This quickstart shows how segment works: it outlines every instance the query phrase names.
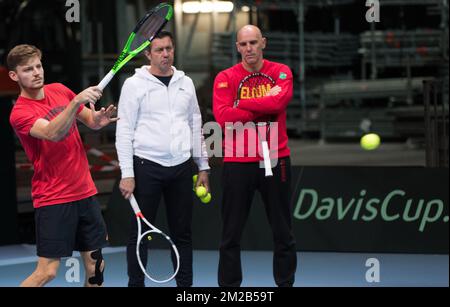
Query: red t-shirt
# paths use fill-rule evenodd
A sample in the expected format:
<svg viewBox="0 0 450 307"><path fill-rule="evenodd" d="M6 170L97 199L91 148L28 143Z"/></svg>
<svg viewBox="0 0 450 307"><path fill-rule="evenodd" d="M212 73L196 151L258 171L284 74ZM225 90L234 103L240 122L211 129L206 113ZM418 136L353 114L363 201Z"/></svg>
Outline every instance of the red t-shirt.
<svg viewBox="0 0 450 307"><path fill-rule="evenodd" d="M214 83L213 104L213 112L216 120L226 133L225 123L233 123L240 122L244 124L251 122L265 121L269 115L272 122L278 123L278 144L271 144L270 139L275 140L274 136L269 138L270 156L272 159L286 157L290 155L286 125L286 109L293 96L293 78L292 73L289 67L283 64L264 60L263 65L260 72L270 76L275 81L275 85L281 86L281 92L276 96L270 96L254 98L250 95L247 97L240 97L238 106L234 108L234 103L237 98L237 93L241 80L252 73L247 71L241 63L219 73L216 78ZM261 144L254 133L255 139L250 138L248 131L243 130L240 136L235 128L234 138L224 138L224 162L257 162L262 160L261 148ZM252 151L249 148L249 142L254 142L252 147L257 149ZM271 130L271 134L275 132Z"/></svg>
<svg viewBox="0 0 450 307"><path fill-rule="evenodd" d="M36 120L42 118L50 121L63 111L70 102L76 95L64 85L55 83L43 86L45 97L41 100L34 100L20 96L12 110L10 117L10 122L18 137L29 159L34 167L34 174L32 180L32 194L33 204L35 208L46 206L66 203L80 200L95 195L97 191L91 176L85 151L77 127L75 119L67 135L59 142L47 141L30 136L30 131ZM80 106L77 115L81 112L84 106Z"/></svg>

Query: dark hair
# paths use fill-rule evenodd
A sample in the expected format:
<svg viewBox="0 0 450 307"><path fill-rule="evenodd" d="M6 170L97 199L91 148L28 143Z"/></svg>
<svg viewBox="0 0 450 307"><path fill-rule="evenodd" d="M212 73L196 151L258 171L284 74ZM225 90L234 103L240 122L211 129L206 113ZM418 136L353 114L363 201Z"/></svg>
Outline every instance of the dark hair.
<svg viewBox="0 0 450 307"><path fill-rule="evenodd" d="M173 35L171 32L162 30L163 31L161 31L153 38L156 38L161 39L165 37L169 37L172 41L172 44L174 40Z"/></svg>
<svg viewBox="0 0 450 307"><path fill-rule="evenodd" d="M171 32L162 30L153 38L156 39L162 39L166 37L169 37L171 40L173 47L175 44L173 34ZM151 50L152 45L151 45L146 49L149 53Z"/></svg>
<svg viewBox="0 0 450 307"><path fill-rule="evenodd" d="M11 49L7 56L7 66L10 71L15 71L18 65L22 65L27 63L27 61L33 57L38 56L40 60L42 57L42 52L36 47L32 45L24 44L23 44L15 46L13 49Z"/></svg>

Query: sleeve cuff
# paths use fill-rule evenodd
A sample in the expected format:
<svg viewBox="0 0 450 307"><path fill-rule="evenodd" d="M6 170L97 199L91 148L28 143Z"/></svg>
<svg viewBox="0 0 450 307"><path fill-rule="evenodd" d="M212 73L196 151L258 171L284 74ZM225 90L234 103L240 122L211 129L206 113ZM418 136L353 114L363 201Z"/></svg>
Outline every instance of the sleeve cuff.
<svg viewBox="0 0 450 307"><path fill-rule="evenodd" d="M134 169L132 168L121 168L122 179L125 178L132 178L136 177L134 175Z"/></svg>
<svg viewBox="0 0 450 307"><path fill-rule="evenodd" d="M209 162L208 164L208 159L196 159L196 161L195 161L198 167L198 170L201 171L209 171L210 169Z"/></svg>

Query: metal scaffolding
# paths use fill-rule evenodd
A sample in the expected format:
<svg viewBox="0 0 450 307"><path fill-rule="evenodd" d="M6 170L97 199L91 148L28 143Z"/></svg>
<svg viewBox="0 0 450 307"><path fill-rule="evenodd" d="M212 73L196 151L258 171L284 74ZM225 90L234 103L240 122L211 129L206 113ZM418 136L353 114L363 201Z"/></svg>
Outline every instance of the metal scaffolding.
<svg viewBox="0 0 450 307"><path fill-rule="evenodd" d="M427 167L449 167L449 105L448 100L444 100L443 93L443 82L441 81L432 80L432 81L424 81L424 100L425 122L426 157Z"/></svg>
<svg viewBox="0 0 450 307"><path fill-rule="evenodd" d="M377 112L394 121L393 115L403 118L413 113L417 116L417 105L422 100L418 97L422 94L421 81L430 77L444 80L443 98L448 102L448 0L415 1L385 0L380 3L384 7L422 6L427 16L440 17L440 26L436 28L419 28L412 30L399 29L377 30L378 24L371 23L370 30L359 34L341 33L339 16L335 17L335 31L328 33L305 32L304 27L306 12L313 7L329 8L335 6L354 3L354 1L310 1L306 0L276 1L242 1L235 1L236 7L249 6L252 11L279 10L289 10L295 12L299 26L298 33L276 32L265 32L270 41L265 51L265 57L290 65L297 79L294 94L294 102L289 106L288 119L288 127L300 133L315 126L323 136L358 135L361 131L358 123L364 119L364 105L366 100L372 104L377 100L375 108L381 108ZM234 31L214 34L211 54L215 70L234 65L237 61L235 52L231 53L235 42ZM337 69L341 67L351 67L355 60L361 63L361 81L350 78L339 82L331 81L328 75L321 80L312 76L309 72L315 69ZM342 122L346 122L340 130L335 124L338 120L335 109L326 110L332 105L344 101L357 101L351 107L356 115L360 114L349 129L347 112L342 112ZM406 130L393 124L383 131L385 136L398 137L406 136L401 132ZM355 89L338 95L331 94L330 90L337 84L342 88ZM381 74L388 69L399 69L404 71L387 79ZM438 73L418 76L417 71L421 69L435 69ZM320 124L315 125L309 122L320 119ZM314 106L319 107L320 117L314 110Z"/></svg>

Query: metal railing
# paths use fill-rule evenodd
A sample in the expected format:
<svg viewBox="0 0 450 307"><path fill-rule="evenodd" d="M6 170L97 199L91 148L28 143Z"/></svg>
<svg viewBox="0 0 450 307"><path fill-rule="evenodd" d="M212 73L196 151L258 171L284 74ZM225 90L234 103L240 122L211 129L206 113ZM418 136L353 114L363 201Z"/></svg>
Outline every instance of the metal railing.
<svg viewBox="0 0 450 307"><path fill-rule="evenodd" d="M444 99L443 82L435 80L424 81L424 97L425 119L426 158L426 163L427 167L449 167L449 104L448 100Z"/></svg>

